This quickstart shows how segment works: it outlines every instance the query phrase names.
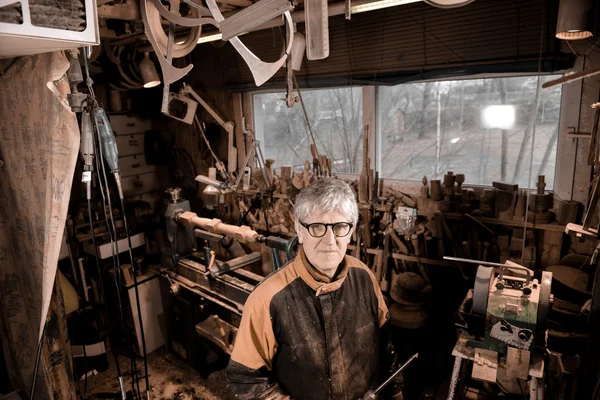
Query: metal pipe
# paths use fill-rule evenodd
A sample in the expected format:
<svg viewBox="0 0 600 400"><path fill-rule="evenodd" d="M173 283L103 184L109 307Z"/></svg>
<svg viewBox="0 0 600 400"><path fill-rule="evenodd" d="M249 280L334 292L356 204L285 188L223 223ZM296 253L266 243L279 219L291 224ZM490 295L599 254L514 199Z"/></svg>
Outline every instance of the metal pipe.
<svg viewBox="0 0 600 400"><path fill-rule="evenodd" d="M217 261L218 269L211 269L210 273L213 278L236 270L245 267L254 263L262 260L262 254L259 252L255 252L221 263Z"/></svg>
<svg viewBox="0 0 600 400"><path fill-rule="evenodd" d="M410 364L414 359L418 358L418 353L417 353L412 356L397 370L389 377L379 386L375 389L374 393L377 394L383 390L392 380Z"/></svg>

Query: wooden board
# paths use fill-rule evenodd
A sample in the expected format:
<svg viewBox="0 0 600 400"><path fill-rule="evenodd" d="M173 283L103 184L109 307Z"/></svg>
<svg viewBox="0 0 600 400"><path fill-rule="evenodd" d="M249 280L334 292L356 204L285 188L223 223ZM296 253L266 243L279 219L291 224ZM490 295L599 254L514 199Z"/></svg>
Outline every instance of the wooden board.
<svg viewBox="0 0 600 400"><path fill-rule="evenodd" d="M234 130L235 142L235 146L237 149L237 170L238 174L243 172L244 166L245 168L244 162L246 154L246 145L244 140L244 136L243 129L244 131L243 120L243 112L242 97L241 93L232 93L233 114Z"/></svg>

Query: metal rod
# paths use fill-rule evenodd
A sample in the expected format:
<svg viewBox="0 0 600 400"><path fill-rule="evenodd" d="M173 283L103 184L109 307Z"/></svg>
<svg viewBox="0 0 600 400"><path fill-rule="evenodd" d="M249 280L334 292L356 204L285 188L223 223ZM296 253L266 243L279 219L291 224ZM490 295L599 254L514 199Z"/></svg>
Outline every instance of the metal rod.
<svg viewBox="0 0 600 400"><path fill-rule="evenodd" d="M509 265L503 264L484 261L468 259L455 257L446 256L442 258L446 259L445 260L461 262L469 263L474 264L491 266L503 269L502 271L506 268L518 269L526 271L527 276L527 284L529 284L531 280L531 274L530 270L522 266L514 265Z"/></svg>
<svg viewBox="0 0 600 400"><path fill-rule="evenodd" d="M552 87L560 84L564 84L572 82L578 80L590 77L600 73L600 67L593 67L595 68L590 68L583 71L564 75L560 78L546 82L542 86L544 89Z"/></svg>
<svg viewBox="0 0 600 400"><path fill-rule="evenodd" d="M45 332L46 325L45 323L42 332L42 334L38 343L36 358L34 367L32 384L30 392L30 400L35 400L35 396L37 377L39 368L39 364L41 356L41 351L43 343Z"/></svg>
<svg viewBox="0 0 600 400"><path fill-rule="evenodd" d="M377 394L383 390L392 380L410 364L414 359L418 358L418 353L417 353L412 356L397 370L389 377L379 386L375 389L374 393Z"/></svg>
<svg viewBox="0 0 600 400"><path fill-rule="evenodd" d="M462 358L458 356L456 356L454 365L451 377L450 387L449 387L447 400L453 400L455 395L455 393L459 378L459 375L462 363Z"/></svg>
<svg viewBox="0 0 600 400"><path fill-rule="evenodd" d="M257 261L261 260L261 253L255 252L239 257L235 258L231 260L220 264L219 270L210 270L211 276L215 277L220 276L225 274L250 265Z"/></svg>
<svg viewBox="0 0 600 400"><path fill-rule="evenodd" d="M446 256L443 257L443 258L450 261L454 261L463 262L481 265L485 265L503 268L507 267L507 265L498 263L489 262L470 259L454 257Z"/></svg>
<svg viewBox="0 0 600 400"><path fill-rule="evenodd" d="M103 309L106 314L107 320L109 317L109 313L106 305L107 297L103 281L102 270L100 266L100 258L97 247L95 234L92 222L93 222L91 208L91 200L88 196L87 202L88 206L88 215L92 237L92 244L94 248L95 254L96 267L98 275L98 284L99 286L103 304ZM110 319L108 323L107 329L110 340L111 352L113 353L115 365L120 387L122 400L127 400L126 392L124 387L124 383L118 357L116 346L116 339L112 328Z"/></svg>

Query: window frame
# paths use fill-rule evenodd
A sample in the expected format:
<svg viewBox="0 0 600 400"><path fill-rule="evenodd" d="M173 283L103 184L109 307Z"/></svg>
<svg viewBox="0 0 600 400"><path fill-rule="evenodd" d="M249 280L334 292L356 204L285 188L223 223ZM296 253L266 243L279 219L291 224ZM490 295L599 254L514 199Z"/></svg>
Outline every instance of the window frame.
<svg viewBox="0 0 600 400"><path fill-rule="evenodd" d="M254 105L254 95L269 94L283 92L285 95L286 89L277 90L267 89L260 89L243 93L244 113L243 119L244 118L246 126L250 125L247 121L251 121L252 133L255 139L262 143L265 137L257 138L255 122ZM361 105L362 110L363 128L365 124L364 120L365 116L364 104L365 86L359 85L354 85L352 86L337 86L313 88L303 88L302 91L315 91L354 88L360 88L362 91L363 101ZM369 155L370 159L373 160L375 156L375 150L373 149ZM345 173L341 175L358 176L361 174ZM374 140L374 128L369 132L373 132L373 137L369 139L372 144ZM294 105L294 107L302 107L299 102ZM248 117L247 112L252 114L250 118ZM248 110L246 110L246 104L248 104ZM275 168L282 167L276 165ZM284 101L282 97L282 104ZM308 152L310 155L310 150Z"/></svg>
<svg viewBox="0 0 600 400"><path fill-rule="evenodd" d="M589 148L589 139L573 137L569 136L569 130L579 132L583 86L583 79L570 84L562 85L561 108L559 119L559 135L557 143L556 163L553 190L549 191L562 200L574 200L586 204L588 196L587 191L575 190L580 180L588 179L592 169L586 164L587 157L576 157ZM362 86L362 113L363 129L368 128L369 142L375 144L369 148L370 168L376 171L381 171L381 135L377 125L377 102L379 86ZM457 76L445 79L414 81L410 83L434 82L441 81L504 78L532 76L532 73L516 73L512 74L501 73L497 74L483 74L463 76ZM255 94L274 93L274 90L259 90L244 92L244 114L246 126L251 126L255 133L253 103ZM388 178L384 178L384 182L394 187L416 194L422 185L421 181ZM556 71L551 74L582 71L583 67L582 60L578 60L574 67L567 71ZM337 174L340 178L355 179L360 174ZM481 188L491 188L491 181L489 185L465 185L466 187ZM324 87L322 88L308 88L304 90L318 90L346 87ZM551 73L544 73L540 75L548 75ZM533 175L531 180L535 182Z"/></svg>

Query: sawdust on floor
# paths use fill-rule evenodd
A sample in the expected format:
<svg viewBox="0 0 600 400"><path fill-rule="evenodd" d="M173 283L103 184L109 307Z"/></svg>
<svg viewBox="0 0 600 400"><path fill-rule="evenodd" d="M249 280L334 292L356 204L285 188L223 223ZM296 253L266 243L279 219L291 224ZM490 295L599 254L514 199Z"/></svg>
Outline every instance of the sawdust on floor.
<svg viewBox="0 0 600 400"><path fill-rule="evenodd" d="M214 372L207 379L203 379L194 369L178 358L170 353L163 347L148 356L149 381L151 389L151 400L228 400L233 397L227 391L225 374L224 370ZM119 385L113 356L109 353L109 370L88 378L85 398L90 400L97 399L120 399ZM131 391L130 361L127 357L119 356L119 362L125 381L127 391ZM143 361L139 357L136 361L137 370L143 374ZM139 382L141 391L145 393L145 381L142 377ZM85 389L83 380L79 385L80 390Z"/></svg>

